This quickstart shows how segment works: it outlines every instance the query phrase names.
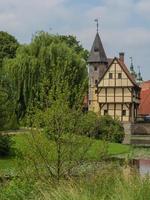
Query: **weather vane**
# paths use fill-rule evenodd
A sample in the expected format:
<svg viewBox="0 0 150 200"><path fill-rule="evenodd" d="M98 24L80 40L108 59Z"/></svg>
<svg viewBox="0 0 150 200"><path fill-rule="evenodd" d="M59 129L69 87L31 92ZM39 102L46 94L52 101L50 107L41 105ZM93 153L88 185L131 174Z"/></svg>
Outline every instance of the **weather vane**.
<svg viewBox="0 0 150 200"><path fill-rule="evenodd" d="M96 22L97 29L97 33L98 33L99 27L99 23L98 19L93 20Z"/></svg>

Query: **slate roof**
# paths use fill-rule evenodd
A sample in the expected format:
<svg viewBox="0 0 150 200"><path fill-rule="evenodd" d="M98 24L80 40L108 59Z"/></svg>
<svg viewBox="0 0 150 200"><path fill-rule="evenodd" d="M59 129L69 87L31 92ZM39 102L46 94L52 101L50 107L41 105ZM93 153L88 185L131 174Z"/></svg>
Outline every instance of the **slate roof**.
<svg viewBox="0 0 150 200"><path fill-rule="evenodd" d="M107 59L105 51L103 47L102 42L98 33L97 33L95 37L95 39L93 43L93 45L91 49L91 51L89 57L87 61L89 63L107 63Z"/></svg>

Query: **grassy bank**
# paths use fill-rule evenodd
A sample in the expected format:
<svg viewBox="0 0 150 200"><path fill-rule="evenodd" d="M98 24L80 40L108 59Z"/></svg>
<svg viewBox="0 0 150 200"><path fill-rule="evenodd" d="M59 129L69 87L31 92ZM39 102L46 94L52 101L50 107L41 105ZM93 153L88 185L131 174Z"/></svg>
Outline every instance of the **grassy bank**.
<svg viewBox="0 0 150 200"><path fill-rule="evenodd" d="M24 151L27 147L28 149L29 141L29 134L15 134L17 135L13 135L12 138L14 142L14 148L18 151ZM108 143L107 146L108 155L112 156L113 155L124 155L129 153L130 151L130 147L127 145L112 143ZM92 141L92 145L89 147L87 160L99 160L100 156L100 152L99 150L103 143L102 141L93 139ZM8 158L2 159L1 157L0 162L0 171L5 172L10 172L14 170L16 165L16 161L14 157L10 157ZM85 138L85 142L88 142L89 138Z"/></svg>
<svg viewBox="0 0 150 200"><path fill-rule="evenodd" d="M149 200L150 194L150 180L148 177L142 178L135 173L137 172L131 171L124 174L123 169L113 165L109 165L104 168L95 172L95 173L89 176L79 177L78 179L72 178L68 180L62 180L58 183L54 182L45 178L41 180L34 179L34 177L28 179L18 179L14 180L9 184L3 188L0 188L0 199L6 200L10 199L11 200L16 200L20 199L24 200L28 199L35 200L42 200L40 199L47 200Z"/></svg>
<svg viewBox="0 0 150 200"><path fill-rule="evenodd" d="M30 173L26 174L21 177L16 177L9 182L11 183L0 188L0 199L6 200L10 199L16 200L20 199L24 200L28 199L35 200L41 199L50 200L148 200L150 195L150 181L149 177L141 178L133 169L118 165L118 164L114 162L112 163L104 163L104 165L100 164L96 169L91 168L92 173L85 173L85 176L72 177L69 179L61 179L59 184L50 180L46 177L41 176L41 178L35 174L31 176L30 171L26 170ZM107 152L109 156L114 156L120 155L124 157L139 149L133 149L127 145L111 143L107 143ZM104 145L102 141L98 140L92 139L92 144L88 150L88 154L87 161L98 161L100 156L99 147ZM29 134L18 134L13 136L12 136L15 143L14 147L18 150L24 151L28 148L30 136ZM15 157L11 157L6 159L0 159L0 172L2 173L6 172L11 173L15 170L16 162ZM89 138L84 138L85 142L88 142Z"/></svg>

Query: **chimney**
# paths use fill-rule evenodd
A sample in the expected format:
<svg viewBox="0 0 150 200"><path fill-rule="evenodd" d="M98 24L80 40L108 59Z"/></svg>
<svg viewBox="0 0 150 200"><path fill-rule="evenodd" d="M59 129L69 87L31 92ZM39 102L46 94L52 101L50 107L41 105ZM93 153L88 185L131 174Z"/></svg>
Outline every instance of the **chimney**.
<svg viewBox="0 0 150 200"><path fill-rule="evenodd" d="M122 63L124 63L124 52L120 52L119 54L119 58Z"/></svg>

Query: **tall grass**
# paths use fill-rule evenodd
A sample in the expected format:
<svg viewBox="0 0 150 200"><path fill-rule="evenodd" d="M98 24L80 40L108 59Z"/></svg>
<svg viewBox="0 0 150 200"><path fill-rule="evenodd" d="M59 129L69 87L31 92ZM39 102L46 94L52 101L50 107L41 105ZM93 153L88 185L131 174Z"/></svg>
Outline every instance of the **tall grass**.
<svg viewBox="0 0 150 200"><path fill-rule="evenodd" d="M129 177L125 177L121 172L117 172L117 171L113 169L109 169L109 171L107 170L101 171L91 177L84 179L79 180L75 182L74 181L70 181L66 183L63 183L56 187L49 189L47 187L47 190L43 189L41 193L42 194L43 192L43 196L45 200L149 200L150 198L150 181L149 177L142 178L136 174L131 174L133 175Z"/></svg>
<svg viewBox="0 0 150 200"><path fill-rule="evenodd" d="M117 167L113 165L109 165L105 168L96 171L92 174L87 176L81 177L76 177L66 180L61 180L59 184L56 182L52 182L49 180L43 179L42 181L36 180L17 180L13 181L6 187L0 191L1 197L0 199L6 200L29 200L27 199L34 200L150 200L150 180L148 176L144 177L140 177L134 170L129 170L128 173L124 173L122 167Z"/></svg>

